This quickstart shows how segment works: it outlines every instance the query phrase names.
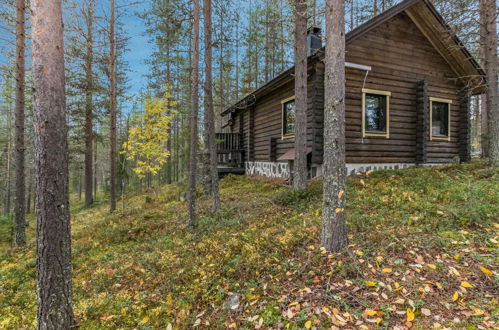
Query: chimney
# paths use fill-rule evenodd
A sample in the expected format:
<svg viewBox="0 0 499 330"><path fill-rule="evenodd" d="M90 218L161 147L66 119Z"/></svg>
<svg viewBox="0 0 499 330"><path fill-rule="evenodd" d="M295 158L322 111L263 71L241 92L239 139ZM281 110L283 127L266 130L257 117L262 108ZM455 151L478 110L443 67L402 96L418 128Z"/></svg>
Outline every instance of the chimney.
<svg viewBox="0 0 499 330"><path fill-rule="evenodd" d="M316 51L321 49L322 47L321 28L311 26L307 31L307 56L309 56L315 53Z"/></svg>

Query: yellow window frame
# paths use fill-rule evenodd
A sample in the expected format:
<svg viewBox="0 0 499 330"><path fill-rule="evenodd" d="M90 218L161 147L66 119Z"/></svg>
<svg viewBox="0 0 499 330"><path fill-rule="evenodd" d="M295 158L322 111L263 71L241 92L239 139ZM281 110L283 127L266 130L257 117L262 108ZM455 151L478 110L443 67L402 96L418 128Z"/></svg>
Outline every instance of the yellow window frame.
<svg viewBox="0 0 499 330"><path fill-rule="evenodd" d="M387 91L380 90L368 89L363 88L362 91L362 138L369 137L383 137L388 139L390 135L390 104L391 92ZM365 123L366 115L366 108L365 110L366 102L366 94L382 95L387 97L386 108L386 132L382 133L370 132L366 131Z"/></svg>

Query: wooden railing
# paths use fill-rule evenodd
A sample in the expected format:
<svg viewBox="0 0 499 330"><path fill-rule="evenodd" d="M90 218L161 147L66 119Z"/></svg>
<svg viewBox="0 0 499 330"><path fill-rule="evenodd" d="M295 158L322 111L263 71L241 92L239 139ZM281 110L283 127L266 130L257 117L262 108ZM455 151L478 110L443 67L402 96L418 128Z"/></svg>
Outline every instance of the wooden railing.
<svg viewBox="0 0 499 330"><path fill-rule="evenodd" d="M242 135L238 133L216 133L217 149L218 163L220 166L239 167L243 167L243 155L244 151L242 143Z"/></svg>

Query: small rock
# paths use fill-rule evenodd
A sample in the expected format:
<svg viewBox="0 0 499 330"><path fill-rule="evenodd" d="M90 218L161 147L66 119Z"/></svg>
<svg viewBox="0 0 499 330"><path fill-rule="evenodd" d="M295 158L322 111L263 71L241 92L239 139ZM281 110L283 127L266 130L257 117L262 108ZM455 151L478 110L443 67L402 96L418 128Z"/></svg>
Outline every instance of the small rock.
<svg viewBox="0 0 499 330"><path fill-rule="evenodd" d="M238 310L240 306L240 295L236 294L231 294L227 299L225 304L225 308L230 311L232 311L234 312Z"/></svg>
<svg viewBox="0 0 499 330"><path fill-rule="evenodd" d="M188 193L189 192L185 191L181 193L179 199L182 202L187 201L188 197Z"/></svg>

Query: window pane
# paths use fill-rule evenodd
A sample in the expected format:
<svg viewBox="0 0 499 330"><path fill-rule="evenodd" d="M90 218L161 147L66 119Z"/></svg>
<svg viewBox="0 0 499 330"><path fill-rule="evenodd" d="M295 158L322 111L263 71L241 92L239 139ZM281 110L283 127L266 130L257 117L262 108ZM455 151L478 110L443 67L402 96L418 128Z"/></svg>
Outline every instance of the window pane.
<svg viewBox="0 0 499 330"><path fill-rule="evenodd" d="M365 131L368 132L382 133L386 133L387 121L386 113L387 103L387 96L383 95L369 94L365 94Z"/></svg>
<svg viewBox="0 0 499 330"><path fill-rule="evenodd" d="M283 129L284 135L294 134L295 124L295 102L293 101L289 101L284 104L284 116Z"/></svg>
<svg viewBox="0 0 499 330"><path fill-rule="evenodd" d="M449 124L448 120L449 112L449 104L440 102L432 102L432 135L435 136L447 137L449 134L448 130Z"/></svg>

